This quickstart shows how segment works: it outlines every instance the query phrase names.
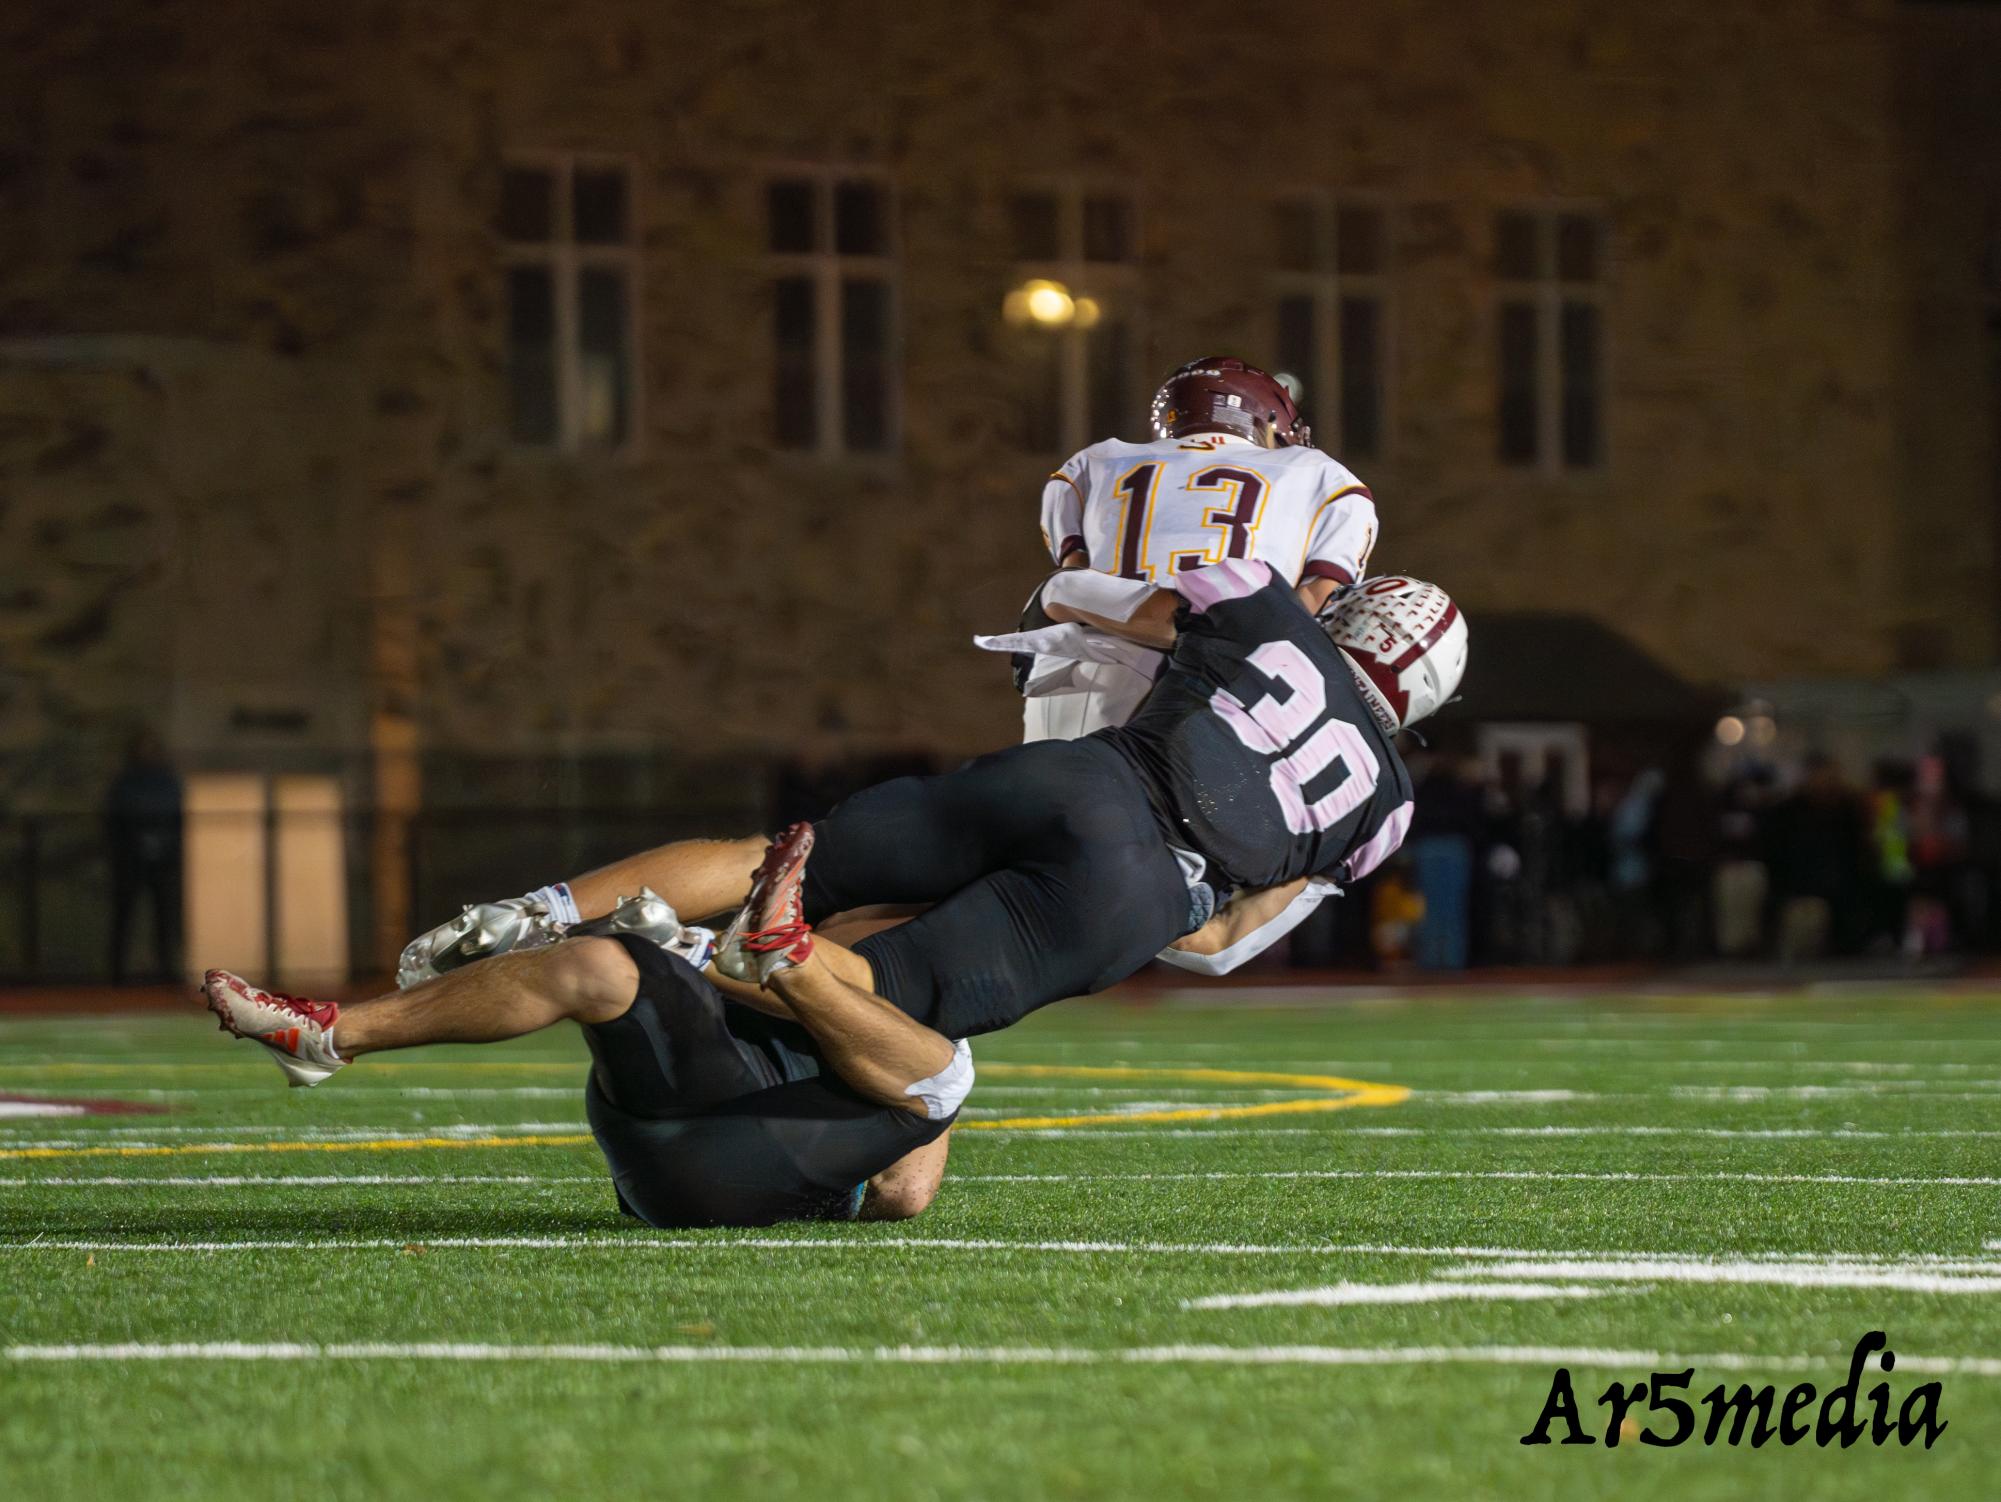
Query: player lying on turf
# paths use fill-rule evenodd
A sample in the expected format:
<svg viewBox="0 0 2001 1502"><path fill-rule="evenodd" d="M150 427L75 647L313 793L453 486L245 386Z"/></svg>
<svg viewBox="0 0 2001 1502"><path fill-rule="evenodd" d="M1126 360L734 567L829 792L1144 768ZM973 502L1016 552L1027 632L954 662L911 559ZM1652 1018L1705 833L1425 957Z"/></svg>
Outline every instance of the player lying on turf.
<svg viewBox="0 0 2001 1502"><path fill-rule="evenodd" d="M1046 586L1049 613L1072 651L1114 639L1170 652L1169 667L1131 722L1073 742L1042 741L981 758L946 776L892 780L846 801L819 826L819 849L801 885L800 924L875 904L934 905L904 926L866 937L845 960L859 984L952 1039L1005 1027L1041 1005L1115 984L1185 935L1226 952L1286 905L1308 879L1359 880L1397 848L1410 819L1410 786L1392 739L1450 697L1465 664L1466 626L1440 589L1403 578L1375 579L1311 617L1265 563L1234 562L1183 572L1168 591L1071 571ZM460 945L481 943L489 914L527 925L532 907L573 901L587 915L612 885L654 887L682 912L710 912L742 897L743 847L727 842L649 852L575 884L481 910L411 946L419 971Z"/></svg>
<svg viewBox="0 0 2001 1502"><path fill-rule="evenodd" d="M261 1042L294 1084L314 1084L366 1054L427 1044L500 1042L569 1020L580 1024L593 1060L585 1091L587 1119L613 1175L621 1208L655 1226L756 1225L805 1218L904 1218L927 1208L943 1174L951 1123L972 1082L971 1053L842 978L845 949L814 957L807 942L761 1000L784 1017L730 1004L699 971L711 946L705 930L682 931L658 910L626 903L593 933L473 963L409 990L343 1006L266 992L224 971L209 971L204 994L225 1031ZM784 846L757 873L755 927L765 928L766 893L784 898L796 888L796 861Z"/></svg>
<svg viewBox="0 0 2001 1502"><path fill-rule="evenodd" d="M1086 568L1132 580L1165 582L1190 567L1248 558L1267 562L1313 613L1337 590L1362 578L1377 535L1377 513L1371 493L1349 469L1315 447L1290 395L1275 377L1234 357L1204 357L1179 367L1158 387L1151 404L1152 441L1138 444L1112 439L1082 449L1048 477L1041 503L1042 538L1060 568ZM1159 654L1147 652L1121 662L1083 661L1047 653L1023 653L1017 660L1017 684L1024 696L1025 740L1072 739L1125 721L1143 699L1162 663ZM1045 625L1032 604L1025 626Z"/></svg>

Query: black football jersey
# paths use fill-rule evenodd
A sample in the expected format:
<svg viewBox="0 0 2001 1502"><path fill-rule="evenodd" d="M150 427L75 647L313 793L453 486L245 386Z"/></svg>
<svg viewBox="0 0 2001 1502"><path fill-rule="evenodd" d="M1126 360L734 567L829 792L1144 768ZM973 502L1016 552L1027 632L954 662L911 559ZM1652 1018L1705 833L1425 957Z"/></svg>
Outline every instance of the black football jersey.
<svg viewBox="0 0 2001 1502"><path fill-rule="evenodd" d="M1343 882L1365 876L1398 847L1409 824L1412 796L1409 776L1393 744L1364 703L1346 659L1276 574L1264 563L1232 561L1177 575L1179 640L1151 694L1123 727L1097 732L1136 766L1168 824L1170 840L1201 855L1230 887L1266 887L1312 874Z"/></svg>

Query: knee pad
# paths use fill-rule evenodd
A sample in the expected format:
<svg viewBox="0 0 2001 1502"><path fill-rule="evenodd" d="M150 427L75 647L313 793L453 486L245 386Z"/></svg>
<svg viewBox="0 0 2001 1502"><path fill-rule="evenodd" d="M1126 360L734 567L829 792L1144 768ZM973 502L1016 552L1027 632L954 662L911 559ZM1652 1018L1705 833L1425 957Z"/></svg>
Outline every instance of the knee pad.
<svg viewBox="0 0 2001 1502"><path fill-rule="evenodd" d="M936 1121L949 1119L959 1109L969 1094L974 1082L975 1072L968 1042L962 1039L955 1042L953 1056L949 1063L937 1073L905 1087L905 1095L921 1100L928 1119Z"/></svg>

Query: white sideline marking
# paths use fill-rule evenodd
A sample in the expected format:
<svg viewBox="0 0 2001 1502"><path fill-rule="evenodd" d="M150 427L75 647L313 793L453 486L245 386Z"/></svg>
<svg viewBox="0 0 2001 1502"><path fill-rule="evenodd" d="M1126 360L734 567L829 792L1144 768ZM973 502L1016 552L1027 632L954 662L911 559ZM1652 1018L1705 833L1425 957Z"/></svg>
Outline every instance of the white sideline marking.
<svg viewBox="0 0 2001 1502"><path fill-rule="evenodd" d="M1463 1260L1574 1262L1587 1265L1696 1266L1723 1263L1950 1269L2001 1275L2001 1260L1922 1252L1904 1253L1793 1252L1733 1253L1710 1257L1684 1252L1526 1249L1453 1245L1177 1243L1132 1241L1082 1241L896 1236L853 1238L761 1235L708 1239L687 1236L633 1234L439 1238L421 1237L255 1239L227 1241L160 1241L52 1239L0 1242L0 1252L80 1251L91 1252L206 1253L281 1250L403 1250L415 1245L435 1249L609 1250L630 1252L776 1250L877 1253L912 1250L1085 1254L1280 1256L1401 1256Z"/></svg>
<svg viewBox="0 0 2001 1502"><path fill-rule="evenodd" d="M0 1100L0 1118L36 1118L81 1116L88 1113L88 1107L64 1102L29 1100Z"/></svg>
<svg viewBox="0 0 2001 1502"><path fill-rule="evenodd" d="M1641 1372L1679 1368L1794 1371L1841 1365L1844 1355L1685 1354L1599 1348L1478 1346L1380 1347L1177 1345L1137 1347L859 1347L540 1345L433 1343L342 1344L189 1342L108 1344L12 1345L0 1349L9 1362L214 1360L233 1361L423 1360L436 1361L544 1361L590 1363L729 1363L925 1365L1164 1364L1374 1366L1459 1364L1508 1366L1617 1368ZM1898 1369L1927 1374L2001 1376L2001 1358L1984 1356L1909 1356L1899 1352Z"/></svg>
<svg viewBox="0 0 2001 1502"><path fill-rule="evenodd" d="M1504 1301L1606 1296L1622 1290L1609 1286L1532 1282L1466 1282L1460 1283L1416 1282L1389 1284L1343 1282L1328 1287L1262 1293L1217 1295L1181 1300L1181 1308L1202 1310L1290 1305L1335 1306L1426 1303L1457 1299Z"/></svg>
<svg viewBox="0 0 2001 1502"><path fill-rule="evenodd" d="M2001 1176L1865 1176L1720 1172L1671 1173L1624 1171L1364 1169L1335 1170L1212 1171L1050 1174L952 1174L953 1182L1017 1183L1182 1180L1486 1180L1519 1181L1781 1184L1850 1185L1884 1187L2001 1187Z"/></svg>
<svg viewBox="0 0 2001 1502"><path fill-rule="evenodd" d="M70 1188L108 1186L229 1187L273 1186L280 1187L305 1187L410 1185L541 1185L609 1182L607 1175L432 1175L327 1174L290 1176L278 1175L126 1176L48 1177L0 1177L0 1187L61 1187Z"/></svg>
<svg viewBox="0 0 2001 1502"><path fill-rule="evenodd" d="M1515 1104L1534 1104L1600 1100L1606 1097L1597 1092L1560 1089L1435 1091L1418 1088L1414 1090L1412 1100L1424 1103L1464 1105L1504 1103Z"/></svg>
<svg viewBox="0 0 2001 1502"><path fill-rule="evenodd" d="M2001 1266L1991 1274L1948 1275L1944 1269L1885 1266L1834 1266L1827 1263L1677 1260L1664 1259L1587 1261L1526 1259L1444 1269L1441 1275L1448 1278L1567 1278L1610 1281L1637 1280L1712 1284L1773 1285L1800 1288L1882 1289L1937 1294L2001 1294Z"/></svg>

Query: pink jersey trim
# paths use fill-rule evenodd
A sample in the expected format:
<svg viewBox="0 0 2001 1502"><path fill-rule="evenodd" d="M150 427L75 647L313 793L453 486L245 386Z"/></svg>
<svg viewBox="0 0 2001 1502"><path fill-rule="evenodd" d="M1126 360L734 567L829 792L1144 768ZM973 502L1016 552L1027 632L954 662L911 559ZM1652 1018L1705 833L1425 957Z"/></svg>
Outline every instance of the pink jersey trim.
<svg viewBox="0 0 2001 1502"><path fill-rule="evenodd" d="M1267 585L1276 577L1269 565L1260 560L1231 560L1184 571L1175 576L1174 588L1196 614L1201 614L1223 601L1248 597Z"/></svg>
<svg viewBox="0 0 2001 1502"><path fill-rule="evenodd" d="M1388 816L1373 837L1349 857L1346 863L1347 880L1359 881L1371 873L1400 848L1408 831L1414 811L1414 803L1407 801Z"/></svg>

